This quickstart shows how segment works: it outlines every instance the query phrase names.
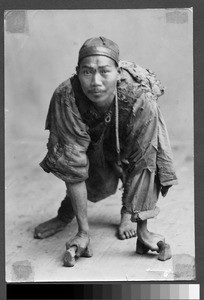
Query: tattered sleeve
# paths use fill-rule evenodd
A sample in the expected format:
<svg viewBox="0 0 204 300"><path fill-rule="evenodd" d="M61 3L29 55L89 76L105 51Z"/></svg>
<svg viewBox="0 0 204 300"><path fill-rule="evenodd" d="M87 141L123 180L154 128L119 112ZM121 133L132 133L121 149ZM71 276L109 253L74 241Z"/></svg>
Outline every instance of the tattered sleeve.
<svg viewBox="0 0 204 300"><path fill-rule="evenodd" d="M66 85L62 88L55 91L51 100L46 122L46 127L50 132L49 139L47 145L48 153L40 164L44 171L53 173L54 175L63 180L71 183L83 181L88 178L88 172L89 164L86 152L90 142L90 138L87 132L87 126L83 122L75 102L74 94L70 86L70 82L68 82L69 89Z"/></svg>
<svg viewBox="0 0 204 300"><path fill-rule="evenodd" d="M178 183L173 163L173 156L169 140L169 138L165 123L159 107L158 108L158 144L157 161L157 165L160 181L160 183L164 186L174 185Z"/></svg>
<svg viewBox="0 0 204 300"><path fill-rule="evenodd" d="M142 88L142 94L140 98L138 98L133 108L133 119L134 123L132 136L134 136L134 132L137 133L134 140L130 142L130 146L136 144L137 146L133 147L134 151L131 157L134 157L137 166L141 168L148 167L150 170L157 169L159 175L160 183L164 186L174 185L178 183L173 163L173 158L167 130L165 123L157 102L158 97L164 94L164 89L154 73L150 71L132 63L122 61L121 66L131 75L135 82L139 83L138 90ZM136 89L136 94L138 93Z"/></svg>

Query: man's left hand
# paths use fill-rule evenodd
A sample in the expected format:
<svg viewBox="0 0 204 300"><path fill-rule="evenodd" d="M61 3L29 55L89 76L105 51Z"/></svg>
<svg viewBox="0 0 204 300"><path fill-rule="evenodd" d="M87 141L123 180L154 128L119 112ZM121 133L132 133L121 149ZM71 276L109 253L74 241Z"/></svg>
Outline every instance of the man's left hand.
<svg viewBox="0 0 204 300"><path fill-rule="evenodd" d="M161 189L161 193L164 198L167 194L168 192L168 191L171 186L172 185L168 186L162 186Z"/></svg>

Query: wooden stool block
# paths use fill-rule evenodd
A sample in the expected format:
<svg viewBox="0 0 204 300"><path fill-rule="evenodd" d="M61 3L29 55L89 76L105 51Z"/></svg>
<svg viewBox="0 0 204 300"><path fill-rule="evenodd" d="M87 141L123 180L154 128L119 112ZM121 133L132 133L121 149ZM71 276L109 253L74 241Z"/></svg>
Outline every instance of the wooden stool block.
<svg viewBox="0 0 204 300"><path fill-rule="evenodd" d="M171 252L170 245L165 243L166 242L161 241L157 243L157 244L159 248L158 253L159 251L158 260L165 261L171 258L172 256Z"/></svg>

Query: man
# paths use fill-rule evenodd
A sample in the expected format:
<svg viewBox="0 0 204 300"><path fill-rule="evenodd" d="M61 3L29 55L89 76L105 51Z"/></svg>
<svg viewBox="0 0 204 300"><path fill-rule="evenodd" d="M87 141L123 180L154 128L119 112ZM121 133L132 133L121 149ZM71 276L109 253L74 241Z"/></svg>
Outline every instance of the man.
<svg viewBox="0 0 204 300"><path fill-rule="evenodd" d="M78 226L78 234L66 244L67 251L64 257L64 265L73 267L76 257L92 255L90 244L89 228L87 216L87 199L94 202L101 200L115 193L117 189L119 178L123 183L123 189L121 217L118 233L120 239L136 237L136 227L134 222L137 222L137 252L142 254L150 250L159 252L159 259L164 260L170 258L170 251L162 236L147 231L147 219L154 217L160 212L156 205L160 191L165 197L170 186L177 184L177 178L174 170L168 136L164 122L156 101L164 91L153 73L132 63L119 61L119 47L112 41L103 37L88 39L80 49L76 74L59 86L52 97L46 122L46 129L50 130L50 137L47 145L48 153L40 165L46 172L50 172L65 181L67 192L56 217L38 226L35 230L34 238L45 238L63 229L76 215Z"/></svg>

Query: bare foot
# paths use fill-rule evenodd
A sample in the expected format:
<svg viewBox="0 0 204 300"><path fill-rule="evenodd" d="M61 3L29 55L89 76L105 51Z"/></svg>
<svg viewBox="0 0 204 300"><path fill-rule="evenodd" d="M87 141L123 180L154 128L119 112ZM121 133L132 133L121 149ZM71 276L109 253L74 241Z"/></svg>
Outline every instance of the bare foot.
<svg viewBox="0 0 204 300"><path fill-rule="evenodd" d="M34 238L39 239L43 239L53 235L60 231L61 231L66 227L67 223L64 222L57 217L55 217L39 225L35 228L34 234Z"/></svg>
<svg viewBox="0 0 204 300"><path fill-rule="evenodd" d="M163 236L161 235L150 232L148 230L144 232L138 232L138 237L141 242L151 250L154 251L158 251L159 249L158 245L156 244L161 241L165 242L165 240Z"/></svg>
<svg viewBox="0 0 204 300"><path fill-rule="evenodd" d="M121 222L118 229L118 238L123 240L124 239L133 238L131 237L136 237L137 233L136 228L137 227L136 223L132 223L130 219L131 218L131 214L127 213L122 213L121 216Z"/></svg>

